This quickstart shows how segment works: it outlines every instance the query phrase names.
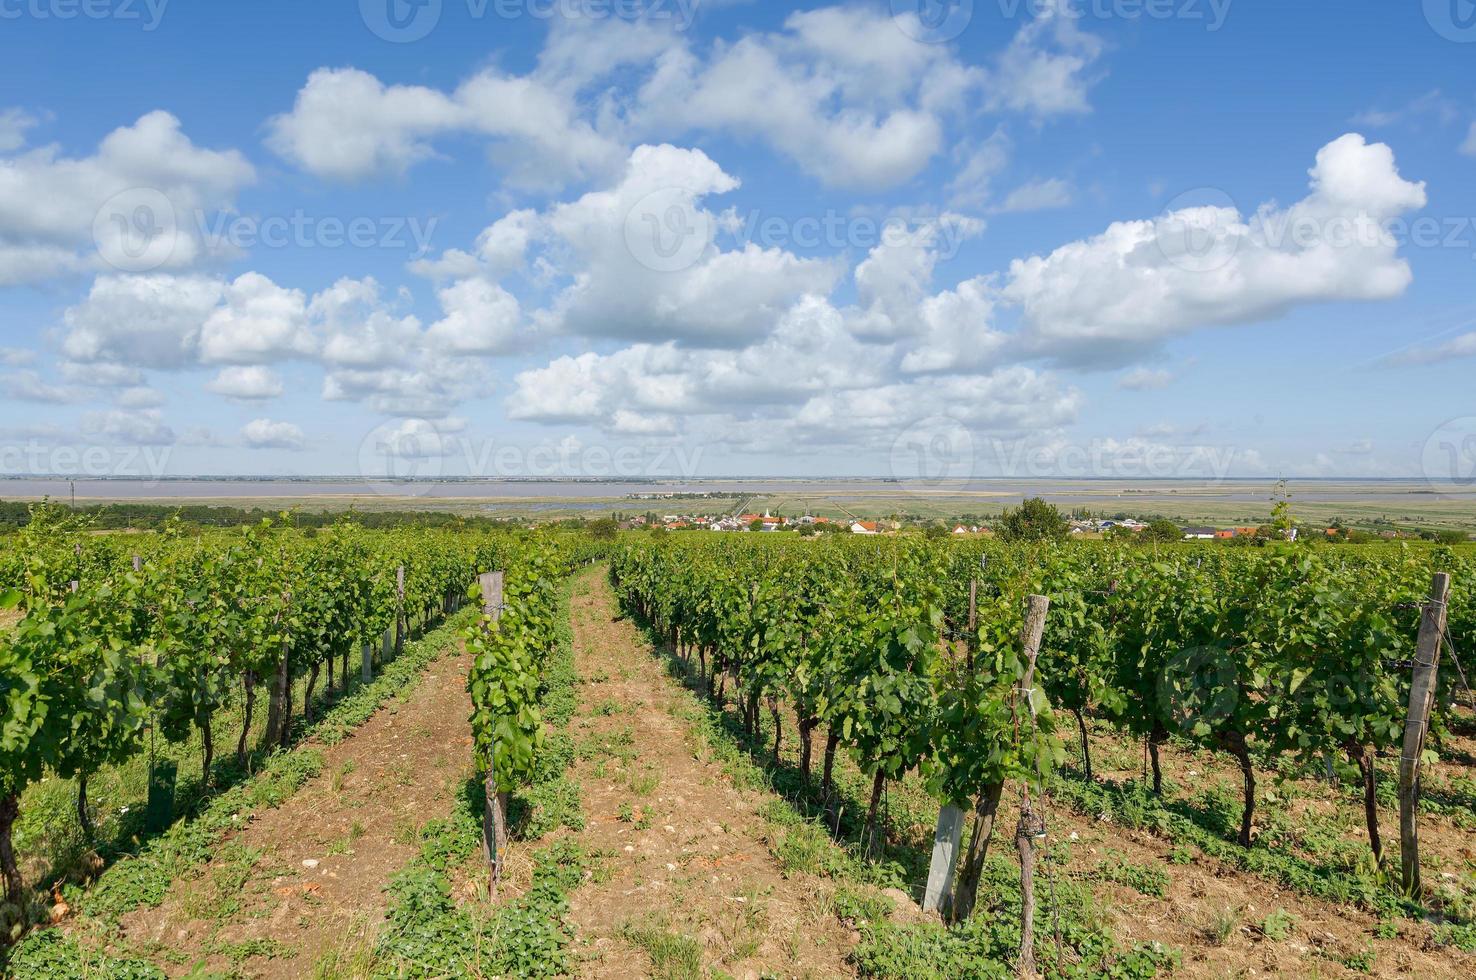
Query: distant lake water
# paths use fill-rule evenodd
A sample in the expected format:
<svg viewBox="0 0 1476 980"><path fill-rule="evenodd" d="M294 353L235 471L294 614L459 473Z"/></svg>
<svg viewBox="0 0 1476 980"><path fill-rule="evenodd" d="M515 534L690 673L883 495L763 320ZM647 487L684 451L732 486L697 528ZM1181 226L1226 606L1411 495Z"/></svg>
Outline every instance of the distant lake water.
<svg viewBox="0 0 1476 980"><path fill-rule="evenodd" d="M177 480L79 480L74 484L78 501L150 501L303 499L315 497L514 501L522 499L619 499L641 494L711 494L841 498L883 495L976 496L998 501L1037 495L1054 501L1121 500L1170 496L1233 502L1269 501L1274 480L1165 480L1151 481L978 479L944 484L876 479L800 478L738 478L634 482L534 480L487 480L388 482L341 479L220 479ZM1292 480L1295 499L1332 502L1386 498L1408 501L1417 496L1470 496L1473 487L1433 487L1422 480L1331 480ZM0 499L69 499L73 488L66 479L0 478Z"/></svg>

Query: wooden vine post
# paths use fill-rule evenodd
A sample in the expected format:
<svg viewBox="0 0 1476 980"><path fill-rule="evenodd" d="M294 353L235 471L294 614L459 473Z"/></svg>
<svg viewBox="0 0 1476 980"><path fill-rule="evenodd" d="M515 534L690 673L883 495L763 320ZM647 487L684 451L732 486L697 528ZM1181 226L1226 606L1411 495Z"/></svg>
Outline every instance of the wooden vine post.
<svg viewBox="0 0 1476 980"><path fill-rule="evenodd" d="M936 899L938 910L955 922L961 922L972 915L1005 783L1001 781L986 786L975 805L972 837L950 899L946 897ZM1043 596L1030 596L1027 601L1026 615L1020 641L1028 666L1019 691L1028 697L1034 682L1035 665L1041 643L1049 600ZM940 811L939 830L935 835L934 859L925 896L932 890L946 891L953 872L953 863L946 858L946 850L958 851L957 844L950 846L953 831L944 825L950 815ZM1028 930L1033 922L1033 889L1025 893L1028 903L1024 925ZM1028 786L1021 805L1029 806ZM937 869L938 879L934 881L932 869ZM1032 835L1031 846L1038 835Z"/></svg>
<svg viewBox="0 0 1476 980"><path fill-rule="evenodd" d="M1435 695L1441 645L1446 626L1450 576L1445 573L1436 573L1433 578L1429 599L1423 610L1413 666L1413 674L1399 772L1399 782L1402 884L1407 895L1418 896L1420 889L1420 871L1417 826L1417 818L1420 789L1420 766Z"/></svg>
<svg viewBox="0 0 1476 980"><path fill-rule="evenodd" d="M967 634L965 640L966 657L968 669L972 672L974 667L975 648L977 644L978 622L977 602L979 581L975 578L970 580L969 603L967 625Z"/></svg>
<svg viewBox="0 0 1476 980"><path fill-rule="evenodd" d="M964 814L960 808L952 804L946 804L941 807L936 826L934 843L928 878L924 893L923 910L927 912L937 911L946 918L951 912L951 890L961 841Z"/></svg>
<svg viewBox="0 0 1476 980"><path fill-rule="evenodd" d="M401 565L396 568L396 613L394 630L395 634L394 645L394 657L398 658L403 652L407 629L405 606L405 567Z"/></svg>
<svg viewBox="0 0 1476 980"><path fill-rule="evenodd" d="M1016 838L1021 874L1022 901L1019 976L1031 980L1038 976L1035 959L1033 930L1035 909L1034 876L1036 842L1045 840L1046 832L1044 820L1035 810L1031 797L1030 783L1027 778L1021 785L1021 802ZM1026 669L1017 698L1023 698L1029 711L1031 729L1035 727L1034 684L1036 665L1050 600L1046 596L1033 595L1029 597L1022 637L1026 662Z"/></svg>
<svg viewBox="0 0 1476 980"><path fill-rule="evenodd" d="M935 836L928 878L923 897L923 911L937 912L947 919L952 913L952 893L964 822L964 814L958 806L948 803L941 806L935 830ZM977 634L977 607L978 579L970 579L967 627L964 646L968 669L972 672Z"/></svg>
<svg viewBox="0 0 1476 980"><path fill-rule="evenodd" d="M496 745L494 740L488 760L484 786L483 847L485 857L491 870L490 897L495 899L503 868L502 863L507 844L507 817L508 793L498 793L496 771ZM480 580L484 614L489 617L494 629L499 622L504 608L504 571L493 571L480 576Z"/></svg>

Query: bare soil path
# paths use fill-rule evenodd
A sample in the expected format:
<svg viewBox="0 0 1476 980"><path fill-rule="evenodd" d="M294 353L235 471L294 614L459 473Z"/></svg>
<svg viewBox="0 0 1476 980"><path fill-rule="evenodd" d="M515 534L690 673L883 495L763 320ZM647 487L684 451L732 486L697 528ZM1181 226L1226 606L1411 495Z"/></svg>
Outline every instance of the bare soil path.
<svg viewBox="0 0 1476 980"><path fill-rule="evenodd" d="M473 767L466 686L469 659L464 652L431 664L406 700L388 704L343 742L325 749L323 772L278 808L260 813L221 847L201 878L176 882L161 908L136 911L122 920L128 944L178 976L198 964L251 977L311 977L320 956L333 950L371 944L388 906L384 886L416 855L416 830L429 819L446 816Z"/></svg>
<svg viewBox="0 0 1476 980"><path fill-rule="evenodd" d="M685 719L694 697L669 675L638 627L621 616L603 567L582 574L575 582L572 604L575 655L583 686L573 729L580 753L573 777L582 785L588 826L576 837L603 856L601 877L572 893L581 977L691 977L719 970L736 978L852 976L845 959L853 940L830 909L831 882L804 873L787 877L764 843L766 824L758 812L772 795L736 789Z"/></svg>

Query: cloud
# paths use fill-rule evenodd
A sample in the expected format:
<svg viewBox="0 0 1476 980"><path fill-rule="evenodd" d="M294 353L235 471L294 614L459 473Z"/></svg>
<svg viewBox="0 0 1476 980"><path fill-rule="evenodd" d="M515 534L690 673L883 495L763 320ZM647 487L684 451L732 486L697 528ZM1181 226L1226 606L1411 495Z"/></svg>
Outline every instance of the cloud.
<svg viewBox="0 0 1476 980"><path fill-rule="evenodd" d="M1381 363L1395 365L1405 364L1422 365L1469 357L1476 356L1476 332L1465 332L1444 343L1431 347L1413 347L1381 359Z"/></svg>
<svg viewBox="0 0 1476 980"><path fill-rule="evenodd" d="M1403 293L1413 277L1408 263L1398 256L1397 242L1385 229L1386 222L1426 205L1425 186L1401 178L1391 149L1350 133L1322 148L1310 173L1312 190L1305 199L1283 210L1269 204L1244 217L1232 206L1189 207L1152 220L1115 223L1099 236L1064 245L1048 255L1013 261L1000 295L1023 311L1022 350L1074 363L1119 363L1150 350L1168 338L1203 326L1263 321L1302 303L1391 299Z"/></svg>
<svg viewBox="0 0 1476 980"><path fill-rule="evenodd" d="M1337 455L1346 456L1370 456L1374 451L1374 444L1372 440L1367 438L1362 438L1342 446L1334 448L1332 452Z"/></svg>
<svg viewBox="0 0 1476 980"><path fill-rule="evenodd" d="M147 386L133 386L118 391L114 398L115 403L118 407L128 409L150 409L160 407L166 403L166 398L162 392Z"/></svg>
<svg viewBox="0 0 1476 980"><path fill-rule="evenodd" d="M633 114L635 127L651 134L693 130L758 137L824 183L840 187L873 189L895 185L916 175L944 145L943 113L959 106L964 95L980 81L979 71L959 64L945 46L919 44L897 29L895 22L881 11L837 7L790 14L782 31L747 36L732 44L717 44L707 59L685 48L671 49L657 61L656 69L640 91Z"/></svg>
<svg viewBox="0 0 1476 980"><path fill-rule="evenodd" d="M485 138L493 160L516 187L541 189L606 180L638 142L657 143L703 132L759 140L826 185L873 190L897 185L917 176L947 145L947 132L973 105L1040 118L1086 112L1091 70L1102 44L1051 9L1029 22L988 66L965 65L950 46L917 43L883 10L837 6L791 13L780 28L700 47L687 34L648 23L556 21L535 67L524 76L486 68L451 90L388 83L358 68L320 68L309 76L290 111L269 120L267 143L276 153L314 175L343 182L402 175L438 155L438 145L456 135Z"/></svg>
<svg viewBox="0 0 1476 980"><path fill-rule="evenodd" d="M1173 373L1163 369L1136 368L1123 374L1118 381L1118 387L1125 390L1137 391L1158 390L1168 387L1174 379Z"/></svg>
<svg viewBox="0 0 1476 980"><path fill-rule="evenodd" d="M355 182L379 175L403 176L415 165L435 156L434 138L455 133L474 133L502 143L502 158L516 184L546 188L567 181L584 180L613 168L623 155L623 148L577 117L573 100L535 78L509 76L488 70L475 75L450 94L424 87L387 85L360 69L322 69L312 72L292 111L269 121L268 145L278 154L318 177Z"/></svg>
<svg viewBox="0 0 1476 980"><path fill-rule="evenodd" d="M9 131L12 155L0 161L0 286L32 283L112 263L136 272L160 268L184 269L205 257L205 245L197 230L196 213L229 208L237 191L255 179L254 169L239 152L200 149L181 130L179 120L165 112L152 112L106 136L91 157L65 158L54 145L21 151L14 134L24 130L21 117L12 117L8 127L0 121L0 142Z"/></svg>
<svg viewBox="0 0 1476 980"><path fill-rule="evenodd" d="M106 411L88 413L83 417L82 426L84 433L129 445L166 446L173 445L178 441L175 432L163 420L162 414L156 409L131 410L127 409L114 409Z"/></svg>
<svg viewBox="0 0 1476 980"><path fill-rule="evenodd" d="M36 371L24 370L0 375L0 396L10 400L55 404L64 404L84 400L85 396L75 389L55 385L45 381Z"/></svg>
<svg viewBox="0 0 1476 980"><path fill-rule="evenodd" d="M718 218L701 205L705 197L734 190L739 183L702 152L665 145L637 147L620 181L611 189L591 192L570 203L555 205L545 216L546 236L557 243L567 262L560 280L569 282L539 319L553 332L637 340L671 339L694 346L740 346L766 334L790 304L806 294L828 294L842 272L833 261L800 258L786 251L751 244L724 252L713 243Z"/></svg>
<svg viewBox="0 0 1476 980"><path fill-rule="evenodd" d="M142 371L125 365L98 363L82 363L64 360L59 367L64 380L71 384L97 388L125 388L144 384L145 377Z"/></svg>
<svg viewBox="0 0 1476 980"><path fill-rule="evenodd" d="M207 391L228 398L247 401L275 399L285 393L281 377L274 372L261 366L237 366L223 369L205 387Z"/></svg>
<svg viewBox="0 0 1476 980"><path fill-rule="evenodd" d="M17 367L28 365L35 360L35 352L28 349L5 347L0 347L0 366Z"/></svg>
<svg viewBox="0 0 1476 980"><path fill-rule="evenodd" d="M25 145L27 131L37 125L38 121L35 117L20 109L15 107L0 110L0 153L8 153L16 151Z"/></svg>
<svg viewBox="0 0 1476 980"><path fill-rule="evenodd" d="M200 327L199 348L201 362L209 364L265 364L310 354L315 347L307 323L307 298L302 292L278 286L265 276L253 272L242 275L224 288L221 305L213 311Z"/></svg>
<svg viewBox="0 0 1476 980"><path fill-rule="evenodd" d="M331 367L369 368L386 366L401 362L420 348L423 338L421 322L413 315L399 315L396 306L409 300L408 291L402 291L391 299L386 299L378 282L372 276L357 280L344 277L313 297L307 312L321 341L321 359Z"/></svg>
<svg viewBox="0 0 1476 980"><path fill-rule="evenodd" d="M152 275L98 277L84 301L64 311L61 349L74 364L176 370L204 364L259 364L312 355L315 343L308 327L305 296L296 290L284 289L258 273L245 273L233 281L201 276Z"/></svg>
<svg viewBox="0 0 1476 980"><path fill-rule="evenodd" d="M452 455L456 447L456 441L452 437L459 426L442 422L432 422L420 419L408 419L376 431L376 440L370 448L379 456L393 460L432 460Z"/></svg>
<svg viewBox="0 0 1476 980"><path fill-rule="evenodd" d="M1389 109L1369 109L1356 114L1351 121L1356 125L1370 127L1385 127L1426 117L1433 117L1441 123L1448 124L1454 121L1459 113L1458 103L1446 97L1438 88L1425 93L1403 105Z"/></svg>
<svg viewBox="0 0 1476 980"><path fill-rule="evenodd" d="M522 322L521 307L514 297L495 283L476 277L462 280L440 291L439 298L445 317L430 326L426 339L452 352L463 354L491 354L506 353L512 348Z"/></svg>
<svg viewBox="0 0 1476 980"><path fill-rule="evenodd" d="M292 423L274 421L263 417L247 423L241 430L241 436L246 446L252 449L275 449L300 450L305 448L306 442L304 434L298 426Z"/></svg>
<svg viewBox="0 0 1476 980"><path fill-rule="evenodd" d="M988 107L998 110L1008 110L1040 117L1084 114L1090 111L1088 93L1097 79L1090 71L1103 52L1103 41L1079 29L1076 17L1052 5L1043 4L1040 14L1018 32L1009 46L992 67L985 87Z"/></svg>
<svg viewBox="0 0 1476 980"><path fill-rule="evenodd" d="M960 163L959 170L948 186L950 205L954 207L983 207L991 197L993 182L1008 165L1013 147L1012 142L1003 129L997 129L989 138L975 145L960 144L954 155Z"/></svg>
<svg viewBox="0 0 1476 980"><path fill-rule="evenodd" d="M63 313L64 334L60 345L67 358L79 364L112 364L143 368L176 369L193 365L198 360L200 328L222 300L223 282L212 278L158 274L145 276L101 276L94 282L86 299Z"/></svg>
<svg viewBox="0 0 1476 980"><path fill-rule="evenodd" d="M1466 138L1460 149L1461 153L1468 156L1476 157L1476 122L1473 122Z"/></svg>
<svg viewBox="0 0 1476 980"><path fill-rule="evenodd" d="M1035 211L1062 208L1070 205L1074 199L1074 189L1069 182L1059 178L1049 178L1030 181L1012 191L998 207L998 211L1005 213Z"/></svg>

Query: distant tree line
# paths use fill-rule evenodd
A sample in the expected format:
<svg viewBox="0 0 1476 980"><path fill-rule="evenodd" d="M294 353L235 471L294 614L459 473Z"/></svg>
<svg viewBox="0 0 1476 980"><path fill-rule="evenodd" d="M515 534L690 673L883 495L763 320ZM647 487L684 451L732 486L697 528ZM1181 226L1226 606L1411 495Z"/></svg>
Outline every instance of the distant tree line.
<svg viewBox="0 0 1476 980"><path fill-rule="evenodd" d="M204 527L234 527L255 525L267 518L277 518L283 508L244 507L186 504L115 503L82 505L72 509L76 515L87 518L92 527L101 530L154 530L176 517L185 525ZM357 522L365 528L394 528L398 527L491 529L517 523L481 516L468 516L447 512L413 511L354 511ZM0 500L0 534L29 525L31 503ZM333 525L343 518L344 511L319 512L298 510L293 512L293 521L299 528L319 528Z"/></svg>

